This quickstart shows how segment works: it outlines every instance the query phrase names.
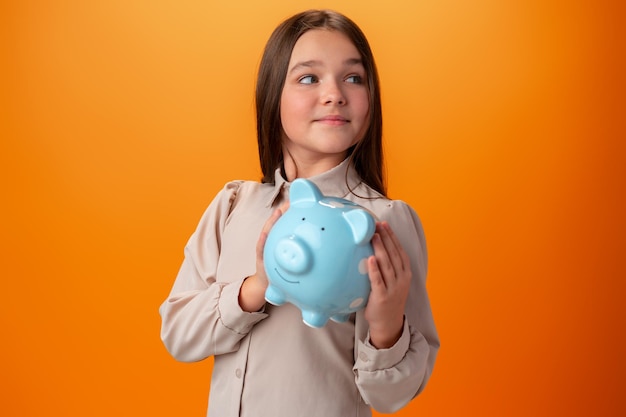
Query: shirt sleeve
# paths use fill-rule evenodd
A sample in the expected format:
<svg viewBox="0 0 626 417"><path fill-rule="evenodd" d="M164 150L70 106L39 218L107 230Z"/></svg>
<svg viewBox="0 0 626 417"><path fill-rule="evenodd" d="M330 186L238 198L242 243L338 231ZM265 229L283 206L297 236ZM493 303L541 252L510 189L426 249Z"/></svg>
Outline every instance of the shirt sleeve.
<svg viewBox="0 0 626 417"><path fill-rule="evenodd" d="M405 310L405 319L402 335L395 345L387 349L377 349L370 344L367 325L362 312L357 313L356 322L355 362L354 369L356 383L364 400L377 411L385 413L392 413L403 407L424 388L431 374L439 346L439 341L433 318L426 288L427 254L423 229L418 216L410 206L400 201L392 201L387 212L379 214L379 218L388 222L410 258L413 276Z"/></svg>
<svg viewBox="0 0 626 417"><path fill-rule="evenodd" d="M162 319L161 330L161 338L169 353L178 360L186 362L198 361L210 356L236 351L239 347L241 339L245 337L255 324L268 316L264 312L250 313L241 310L238 301L239 291L246 276L226 281L215 279L220 255L221 236L242 182L230 182L221 190L206 210L185 248L185 257L168 298L164 301L159 310Z"/></svg>

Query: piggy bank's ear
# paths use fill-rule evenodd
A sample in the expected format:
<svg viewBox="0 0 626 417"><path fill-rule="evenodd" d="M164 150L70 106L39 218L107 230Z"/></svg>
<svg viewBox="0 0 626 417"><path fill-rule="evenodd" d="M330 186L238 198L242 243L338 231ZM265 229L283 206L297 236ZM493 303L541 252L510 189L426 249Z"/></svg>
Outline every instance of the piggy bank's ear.
<svg viewBox="0 0 626 417"><path fill-rule="evenodd" d="M289 194L290 205L296 204L302 202L315 202L319 201L323 198L322 194L315 184L308 180L304 179L295 179L290 187Z"/></svg>
<svg viewBox="0 0 626 417"><path fill-rule="evenodd" d="M374 235L375 229L375 221L370 213L361 209L348 210L343 214L351 229L352 230L354 242L359 245L370 241Z"/></svg>

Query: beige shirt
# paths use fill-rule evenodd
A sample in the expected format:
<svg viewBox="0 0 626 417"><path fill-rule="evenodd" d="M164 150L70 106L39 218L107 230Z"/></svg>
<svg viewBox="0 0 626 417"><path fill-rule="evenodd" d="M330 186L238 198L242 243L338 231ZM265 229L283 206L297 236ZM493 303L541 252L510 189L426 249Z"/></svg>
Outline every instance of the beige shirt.
<svg viewBox="0 0 626 417"><path fill-rule="evenodd" d="M410 257L413 279L406 308L404 330L398 342L391 348L378 350L369 343L368 326L361 310L344 323L328 322L322 329L311 328L302 322L300 310L290 304L275 306L267 304L261 313L245 313L238 304L238 296L243 280L256 272L255 247L263 225L270 215L288 196L289 183L276 171L275 185L246 181L232 181L221 190L207 209L185 248L185 258L169 296L159 309L162 319L161 337L169 352L180 361L192 362L214 356L208 411L209 417L330 417L371 416L370 406L381 412L388 413L400 409L422 390L432 371L439 343L425 286L427 258L422 226L415 212L405 202L388 200L360 181L359 176L347 161L325 173L310 178L325 195L346 198L370 210L381 220L387 221Z"/></svg>

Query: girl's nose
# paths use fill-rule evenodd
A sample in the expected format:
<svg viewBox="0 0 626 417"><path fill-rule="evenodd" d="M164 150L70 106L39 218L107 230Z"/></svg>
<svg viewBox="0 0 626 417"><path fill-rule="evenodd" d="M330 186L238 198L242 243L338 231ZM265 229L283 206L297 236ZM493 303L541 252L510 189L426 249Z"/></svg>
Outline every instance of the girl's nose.
<svg viewBox="0 0 626 417"><path fill-rule="evenodd" d="M346 105L346 99L339 85L338 86L336 82L332 82L326 85L327 88L324 90L323 99L323 103L327 105L331 104L338 105Z"/></svg>

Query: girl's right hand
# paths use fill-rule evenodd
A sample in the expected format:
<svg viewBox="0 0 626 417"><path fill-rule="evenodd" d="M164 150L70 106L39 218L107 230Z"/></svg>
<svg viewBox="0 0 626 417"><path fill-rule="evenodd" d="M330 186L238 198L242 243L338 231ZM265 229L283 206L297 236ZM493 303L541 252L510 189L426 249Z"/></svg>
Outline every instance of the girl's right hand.
<svg viewBox="0 0 626 417"><path fill-rule="evenodd" d="M265 294L268 284L268 279L264 267L263 256L265 244L270 230L282 215L289 208L289 203L287 202L274 211L263 227L256 246L256 273L246 278L241 287L239 295L239 303L243 311L252 312L256 312L262 309L265 303Z"/></svg>

